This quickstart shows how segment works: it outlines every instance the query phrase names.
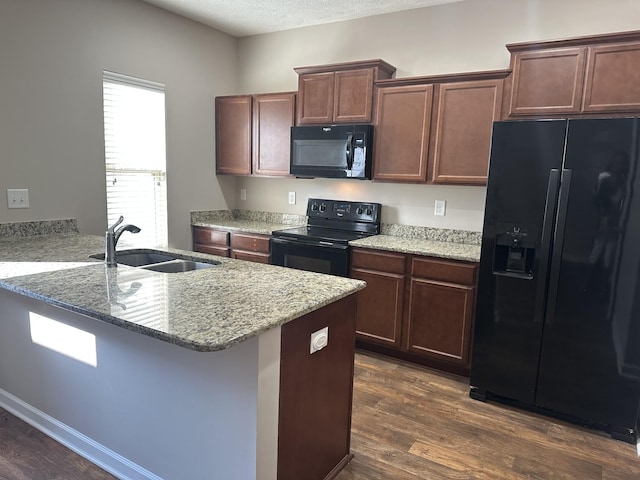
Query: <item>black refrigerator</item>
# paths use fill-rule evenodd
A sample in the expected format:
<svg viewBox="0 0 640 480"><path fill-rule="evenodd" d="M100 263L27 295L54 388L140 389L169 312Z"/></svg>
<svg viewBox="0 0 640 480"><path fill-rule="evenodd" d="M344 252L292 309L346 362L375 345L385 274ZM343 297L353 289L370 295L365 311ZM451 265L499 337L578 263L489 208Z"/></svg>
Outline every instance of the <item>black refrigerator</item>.
<svg viewBox="0 0 640 480"><path fill-rule="evenodd" d="M494 122L482 242L469 396L478 400L495 399L607 431L615 438L635 443L640 401L640 185L639 164L640 120L636 118L616 118Z"/></svg>

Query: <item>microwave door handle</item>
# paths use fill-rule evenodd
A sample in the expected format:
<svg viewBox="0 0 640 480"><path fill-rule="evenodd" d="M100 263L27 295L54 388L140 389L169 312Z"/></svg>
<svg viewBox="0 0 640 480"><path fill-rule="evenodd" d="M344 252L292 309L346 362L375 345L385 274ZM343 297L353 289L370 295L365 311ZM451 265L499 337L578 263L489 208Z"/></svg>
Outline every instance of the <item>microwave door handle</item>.
<svg viewBox="0 0 640 480"><path fill-rule="evenodd" d="M353 138L353 134L349 134L347 138L346 151L346 156L347 170L351 170L353 165L354 157Z"/></svg>

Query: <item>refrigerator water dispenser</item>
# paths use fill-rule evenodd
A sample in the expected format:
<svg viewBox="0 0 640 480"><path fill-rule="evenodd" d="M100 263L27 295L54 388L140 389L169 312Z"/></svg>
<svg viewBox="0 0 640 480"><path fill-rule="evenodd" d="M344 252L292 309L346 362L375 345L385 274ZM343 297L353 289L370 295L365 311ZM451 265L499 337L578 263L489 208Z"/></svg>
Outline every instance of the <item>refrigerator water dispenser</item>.
<svg viewBox="0 0 640 480"><path fill-rule="evenodd" d="M496 234L494 257L493 273L524 278L529 279L533 279L533 268L537 235L535 234L536 228L532 226L509 224L507 225L498 225L498 230Z"/></svg>

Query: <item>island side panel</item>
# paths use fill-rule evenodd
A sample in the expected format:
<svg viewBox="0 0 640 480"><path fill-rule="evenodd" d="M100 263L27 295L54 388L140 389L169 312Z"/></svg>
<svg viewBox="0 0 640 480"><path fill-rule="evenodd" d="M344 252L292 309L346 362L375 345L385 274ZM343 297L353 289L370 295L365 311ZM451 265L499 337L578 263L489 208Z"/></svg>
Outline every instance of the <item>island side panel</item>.
<svg viewBox="0 0 640 480"><path fill-rule="evenodd" d="M0 290L0 404L25 420L121 478L164 480L184 478L254 478L256 474L256 428L258 403L258 337L218 352L197 352L173 345L7 291ZM30 317L34 313L95 335L97 366L90 365L37 344L31 340Z"/></svg>
<svg viewBox="0 0 640 480"><path fill-rule="evenodd" d="M355 336L356 294L347 297L282 326L281 347L280 396L280 417L278 447L278 480L320 480L333 477L350 460L350 438L352 403ZM328 326L329 333L327 346L310 355L310 334Z"/></svg>

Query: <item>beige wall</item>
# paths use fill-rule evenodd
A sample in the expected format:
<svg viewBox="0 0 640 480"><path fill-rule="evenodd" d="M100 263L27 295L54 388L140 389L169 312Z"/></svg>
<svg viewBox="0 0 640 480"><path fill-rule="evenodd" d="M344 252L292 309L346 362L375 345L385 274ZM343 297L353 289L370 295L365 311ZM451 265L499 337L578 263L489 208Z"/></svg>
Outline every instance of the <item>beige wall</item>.
<svg viewBox="0 0 640 480"><path fill-rule="evenodd" d="M103 68L166 84L169 240L173 247L190 247L189 210L243 208L303 214L307 196L378 201L385 205L383 221L481 230L485 188L382 184L366 181L304 180L216 177L214 169L214 96L223 94L296 90L298 81L292 67L381 57L398 67L397 77L505 68L509 62L504 43L640 29L640 2L633 0L475 0L333 24L237 39L137 0L1 0L0 9L0 222L77 217L82 232L102 234L106 221L102 119L101 76ZM6 188L29 188L31 208L24 210L6 209ZM433 200L447 199L447 216L433 217ZM298 205L287 205L287 191L297 192ZM239 188L247 188L247 201L239 201Z"/></svg>
<svg viewBox="0 0 640 480"><path fill-rule="evenodd" d="M214 165L214 96L233 92L236 87L237 39L137 0L1 0L0 6L0 222L66 218L76 218L81 232L102 234L106 226L106 212L102 110L102 73L104 69L152 80L166 85L166 101L169 240L172 246L186 248L190 246L189 212L194 209L227 208L223 192L235 184L229 179L216 179ZM6 188L29 188L31 209L9 210L6 203Z"/></svg>
<svg viewBox="0 0 640 480"><path fill-rule="evenodd" d="M239 85L241 93L252 93L297 90L297 78L293 67L366 59L381 58L397 67L396 77L508 68L509 56L504 45L508 43L568 37L628 30L640 30L640 1L634 0L474 0L466 1L356 20L243 38L239 40ZM481 230L485 189L477 187L409 186L364 182L283 180L246 178L238 181L238 188L247 188L247 201L240 201L237 193L232 201L241 208L303 213L307 196L321 196L358 200L376 200L384 204L383 221L453 228ZM434 217L434 199L446 199L448 208L446 217ZM291 207L287 205L287 190L297 191L298 205Z"/></svg>

